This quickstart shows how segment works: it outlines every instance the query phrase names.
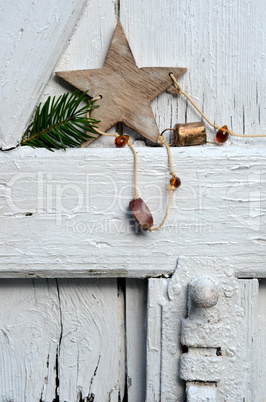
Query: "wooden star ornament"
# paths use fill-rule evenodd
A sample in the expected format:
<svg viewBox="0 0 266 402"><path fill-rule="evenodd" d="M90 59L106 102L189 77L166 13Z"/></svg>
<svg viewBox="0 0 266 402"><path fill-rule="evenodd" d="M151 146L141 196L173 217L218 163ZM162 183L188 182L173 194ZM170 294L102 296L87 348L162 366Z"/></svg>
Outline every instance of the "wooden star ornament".
<svg viewBox="0 0 266 402"><path fill-rule="evenodd" d="M98 103L100 107L93 111L91 117L101 121L98 126L101 131L106 131L119 122L122 122L129 127L153 142L157 142L159 135L159 131L151 108L150 103L156 96L169 87L172 83L169 73L173 73L177 79L186 72L187 68L165 67L150 67L138 68L121 24L122 23L118 23L115 29L107 55L102 69L79 70L73 71L56 72L57 75L75 87L84 92L87 91L91 97L95 97L101 94L102 98Z"/></svg>

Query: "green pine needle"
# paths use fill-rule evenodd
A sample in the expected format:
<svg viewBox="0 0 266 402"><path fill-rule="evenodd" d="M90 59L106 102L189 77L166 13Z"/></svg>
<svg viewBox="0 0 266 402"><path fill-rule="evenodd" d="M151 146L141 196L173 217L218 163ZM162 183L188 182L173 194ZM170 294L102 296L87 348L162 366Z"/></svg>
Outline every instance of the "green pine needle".
<svg viewBox="0 0 266 402"><path fill-rule="evenodd" d="M100 121L87 117L87 113L98 107L93 100L88 100L86 94L76 90L72 95L67 93L58 97L48 98L43 105L40 103L37 108L32 122L27 128L22 138L21 143L22 146L27 145L34 148L39 147L44 147L51 151L54 149L66 149L66 147L78 147L89 138L94 138L86 132L97 133L93 130ZM86 105L81 104L85 101Z"/></svg>

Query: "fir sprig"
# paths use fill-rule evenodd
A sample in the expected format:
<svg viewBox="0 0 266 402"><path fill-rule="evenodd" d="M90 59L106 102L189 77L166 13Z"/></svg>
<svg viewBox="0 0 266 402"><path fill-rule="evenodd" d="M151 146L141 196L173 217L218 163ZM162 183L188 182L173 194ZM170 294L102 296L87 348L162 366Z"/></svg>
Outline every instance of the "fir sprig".
<svg viewBox="0 0 266 402"><path fill-rule="evenodd" d="M21 143L22 146L27 145L33 147L44 147L51 151L54 149L66 149L66 147L78 147L86 140L93 137L86 132L95 133L94 128L100 122L87 116L87 114L97 107L94 100L88 100L86 94L76 90L72 95L67 93L58 97L48 98L43 105L40 103L37 108L32 122L27 128L22 138ZM85 101L86 105L81 104Z"/></svg>

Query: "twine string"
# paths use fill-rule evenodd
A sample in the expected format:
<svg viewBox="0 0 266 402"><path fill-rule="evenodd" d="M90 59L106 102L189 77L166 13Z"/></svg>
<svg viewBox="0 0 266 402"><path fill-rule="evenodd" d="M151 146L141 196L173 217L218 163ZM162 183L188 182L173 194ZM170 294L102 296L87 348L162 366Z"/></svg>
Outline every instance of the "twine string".
<svg viewBox="0 0 266 402"><path fill-rule="evenodd" d="M138 161L137 154L133 145L131 141L129 139L127 143L127 144L131 150L134 156L134 196L133 198L135 199L139 197L137 190L137 173ZM155 231L161 228L164 224L168 216L168 215L170 208L172 196L175 189L175 188L176 187L172 186L170 188L168 200L165 214L163 219L161 223L156 227L152 226L148 229L150 232ZM162 134L159 136L158 141L157 141L159 145L164 146L165 146L167 150L170 169L170 175L172 175L172 177L175 177L175 173L174 171L172 157L169 144L166 142ZM94 131L99 134L102 135L116 138L120 136L119 135L118 133L112 134L104 132L94 127Z"/></svg>
<svg viewBox="0 0 266 402"><path fill-rule="evenodd" d="M169 144L166 142L162 134L167 130L164 130L159 137L157 142L158 142L159 145L164 146L166 147L167 151L170 169L170 176L171 174L173 178L174 177L176 176L174 171L172 157ZM173 192L176 188L172 185L170 188L170 190L167 205L165 214L163 219L159 226L155 227L153 226L148 229L150 232L153 231L160 229L164 224L168 216L168 215L170 208Z"/></svg>
<svg viewBox="0 0 266 402"><path fill-rule="evenodd" d="M163 219L159 226L155 227L153 226L147 229L151 232L154 231L155 231L161 228L164 224L167 218L170 208L172 196L174 189L175 188L171 188L169 194L167 206L165 214Z"/></svg>
<svg viewBox="0 0 266 402"><path fill-rule="evenodd" d="M219 130L220 126L212 123L206 116L197 106L187 93L184 91L182 89L178 83L173 73L169 74L172 80L174 88L170 88L169 91L175 93L179 95L184 95L192 105L200 114L207 122L208 124L214 128L214 129ZM228 131L231 136L242 137L266 137L266 135L264 134L254 134L246 135L238 134L232 131L233 130L228 130Z"/></svg>
<svg viewBox="0 0 266 402"><path fill-rule="evenodd" d="M175 89L169 89L169 91L174 92L181 95L184 95L193 106L210 125L214 128L218 130L219 128L219 126L212 123L205 115L197 106L187 93L182 90L175 77L173 73L171 73L169 74L173 82L174 88Z"/></svg>
<svg viewBox="0 0 266 402"><path fill-rule="evenodd" d="M137 167L138 163L137 154L133 146L133 145L130 140L129 140L127 144L130 148L133 153L134 157L134 196L133 198L135 199L139 197L137 190Z"/></svg>
<svg viewBox="0 0 266 402"><path fill-rule="evenodd" d="M170 169L170 173L174 178L175 174L173 167L173 164L172 157L169 144L167 144L163 136L161 135L160 135L157 142L158 142L158 144L162 146L164 145L166 147L168 155Z"/></svg>
<svg viewBox="0 0 266 402"><path fill-rule="evenodd" d="M137 173L138 161L137 154L134 147L130 140L128 140L127 144L131 150L134 156L134 196L133 198L135 199L139 197L137 190ZM97 128L94 128L94 132L95 130L98 134L102 135L116 138L120 136L119 135L118 133L113 134L107 133L102 131Z"/></svg>

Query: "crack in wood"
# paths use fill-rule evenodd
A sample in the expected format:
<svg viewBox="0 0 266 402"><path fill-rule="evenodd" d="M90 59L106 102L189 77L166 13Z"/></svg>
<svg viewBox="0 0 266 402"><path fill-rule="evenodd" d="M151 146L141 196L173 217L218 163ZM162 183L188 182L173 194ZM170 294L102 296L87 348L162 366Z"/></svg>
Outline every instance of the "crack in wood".
<svg viewBox="0 0 266 402"><path fill-rule="evenodd" d="M17 145L9 148L4 149L1 147L0 146L0 151L5 152L13 150L19 147L20 145L20 143L17 143Z"/></svg>
<svg viewBox="0 0 266 402"><path fill-rule="evenodd" d="M245 135L245 109L243 104L243 135Z"/></svg>
<svg viewBox="0 0 266 402"><path fill-rule="evenodd" d="M116 24L119 20L120 22L120 0L114 0L114 12Z"/></svg>
<svg viewBox="0 0 266 402"><path fill-rule="evenodd" d="M87 397L83 400L82 398L80 401L81 402L93 402L95 397L95 394L90 392L93 384L94 378L96 377L99 365L100 364L101 354L99 354L98 360L92 377L91 378L89 389L89 393Z"/></svg>
<svg viewBox="0 0 266 402"><path fill-rule="evenodd" d="M81 390L78 390L77 401L78 402L93 402L95 397L95 393L94 395L93 393L83 398L82 399L82 394Z"/></svg>
<svg viewBox="0 0 266 402"><path fill-rule="evenodd" d="M61 345L63 330L62 316L61 301L59 288L58 279L55 279L57 289L58 299L59 311L60 327L60 331L58 345L56 350L55 369L55 397L52 402L59 402L59 387L60 383L59 374L59 360Z"/></svg>
<svg viewBox="0 0 266 402"><path fill-rule="evenodd" d="M127 381L128 377L127 362L127 354L126 327L126 321L125 321L125 325L124 332L121 336L120 341L120 347L122 348L124 347L125 370L124 373L124 387L123 391L122 388L121 383L118 392L118 402L127 402L128 400L128 385ZM118 279L117 280L117 295L122 301L123 299L123 318L121 319L125 320L126 315L126 279L124 278L120 278ZM122 377L122 373L120 373L120 377ZM121 354L120 359L123 358ZM121 344L124 342L124 345Z"/></svg>
<svg viewBox="0 0 266 402"><path fill-rule="evenodd" d="M43 398L44 391L48 381L48 377L49 365L49 359L50 355L48 353L47 358L46 366L47 368L47 374L44 378L44 383L41 390L41 394L40 397L39 402L44 402L42 398Z"/></svg>

